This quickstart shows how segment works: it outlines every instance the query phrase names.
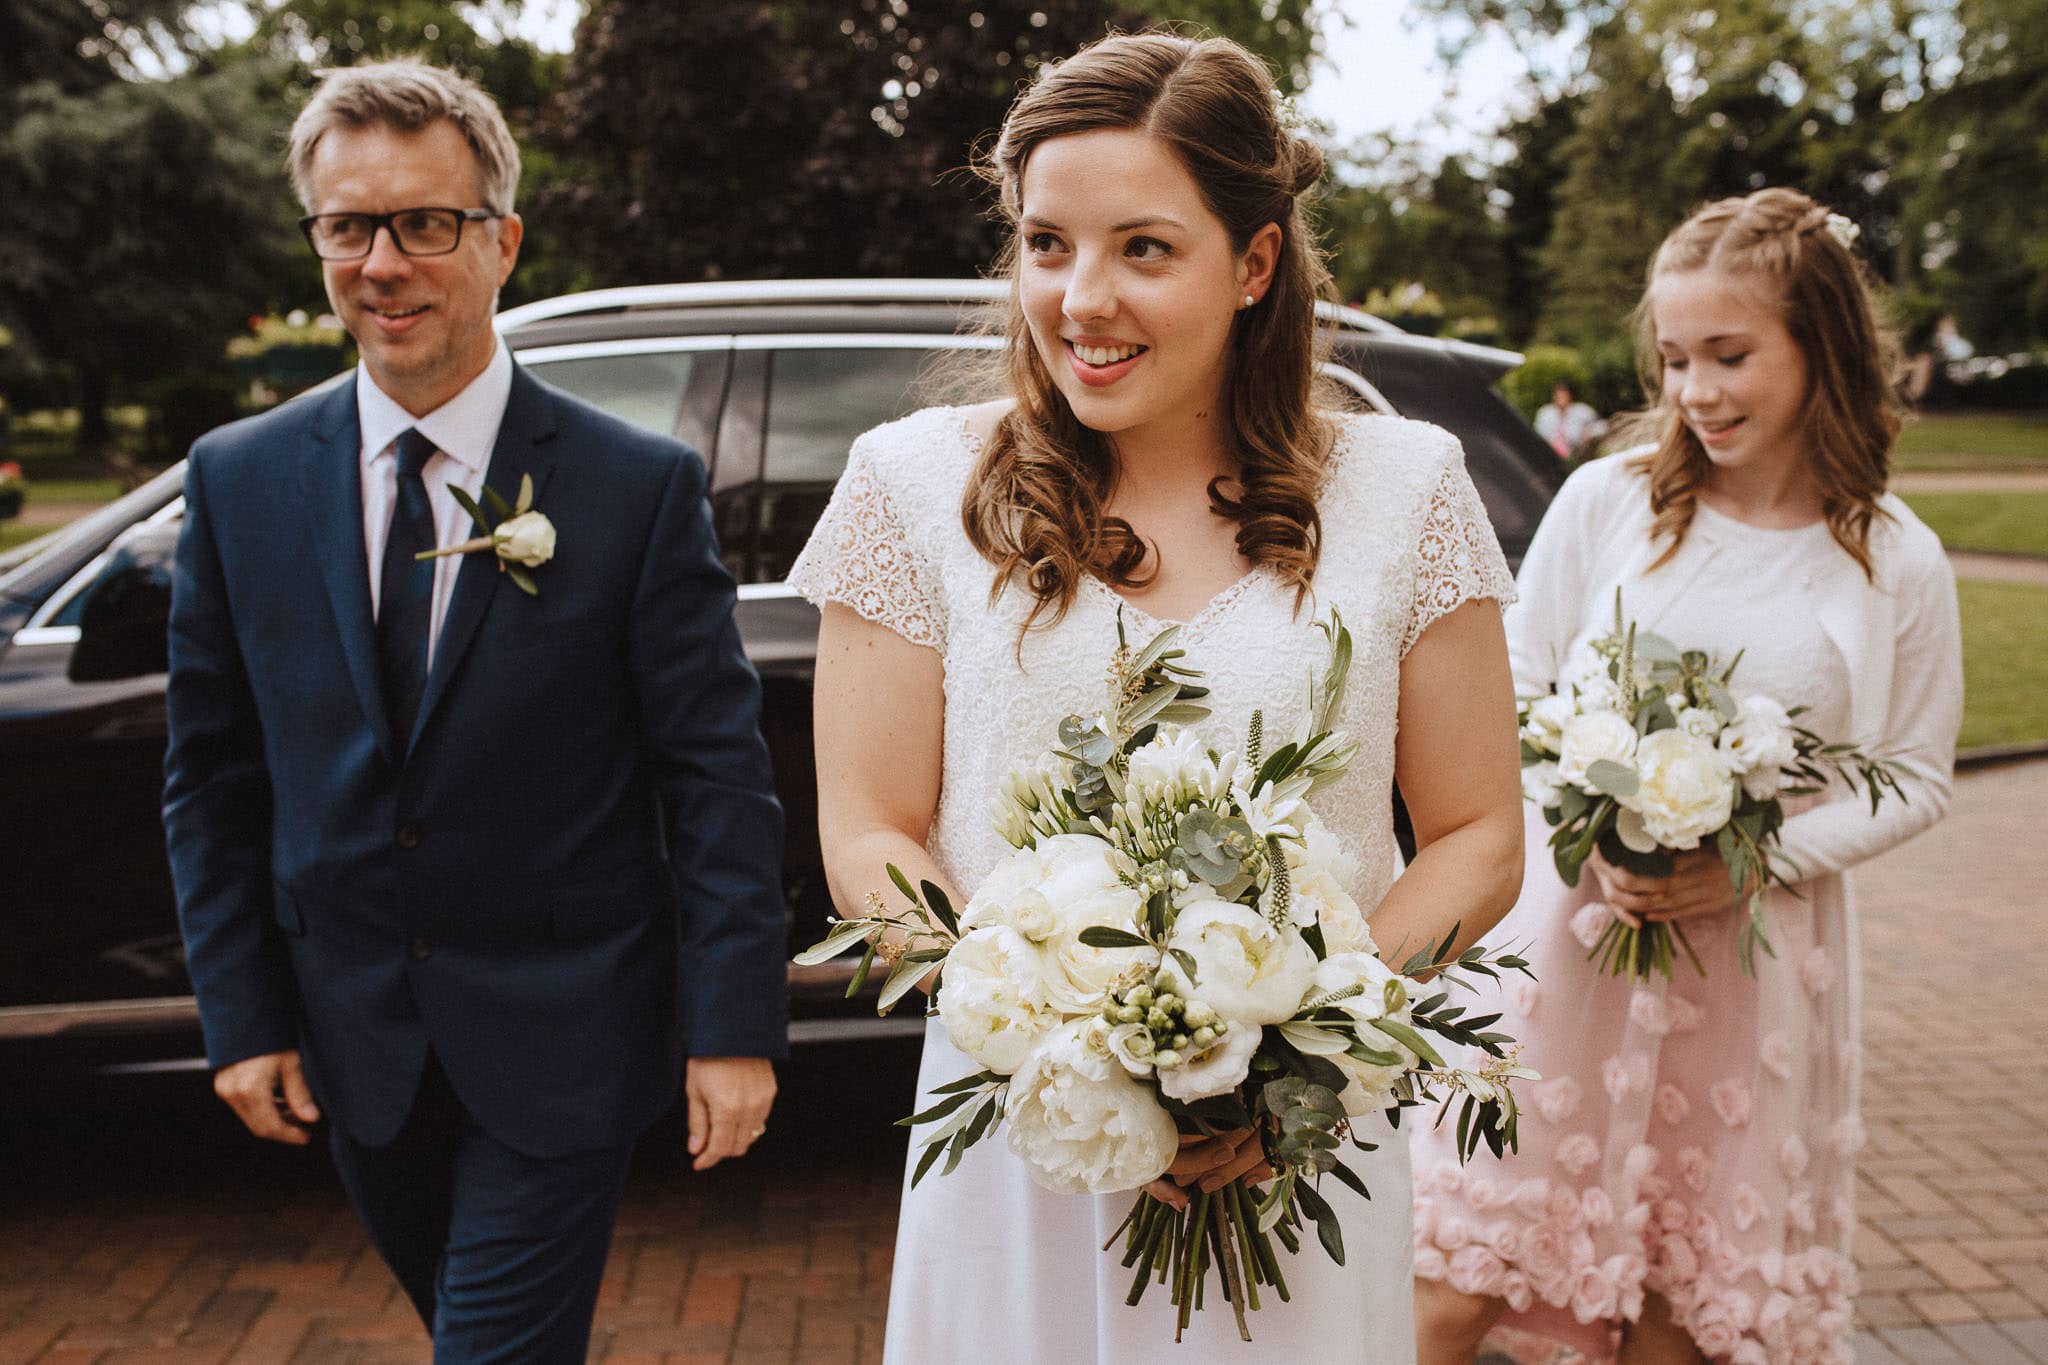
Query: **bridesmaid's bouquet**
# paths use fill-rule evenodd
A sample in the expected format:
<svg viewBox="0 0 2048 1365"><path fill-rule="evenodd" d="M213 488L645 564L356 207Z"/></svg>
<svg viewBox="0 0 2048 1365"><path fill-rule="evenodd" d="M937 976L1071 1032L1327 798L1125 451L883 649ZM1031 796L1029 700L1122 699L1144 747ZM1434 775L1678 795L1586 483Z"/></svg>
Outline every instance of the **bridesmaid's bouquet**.
<svg viewBox="0 0 2048 1365"><path fill-rule="evenodd" d="M1357 868L1310 807L1310 797L1340 778L1356 749L1334 731L1352 640L1334 613L1322 626L1332 649L1300 734L1272 746L1255 712L1242 755L1217 753L1183 727L1209 714L1171 628L1134 651L1120 632L1105 709L1061 722L1057 746L1009 774L992 805L997 828L1014 849L957 913L939 887L890 870L904 907L871 894L869 915L834 922L827 937L797 960L812 964L861 947L855 991L878 960L890 965L879 1003L885 1012L931 971L942 971L932 1002L953 1043L983 1069L938 1088L939 1103L901 1122L928 1129L912 1181L954 1169L967 1149L1005 1127L1009 1146L1041 1186L1071 1194L1138 1190L1166 1174L1185 1142L1227 1136L1237 1142L1244 1170L1213 1193L1189 1187L1184 1211L1140 1192L1119 1232L1135 1305L1152 1282L1167 1284L1184 1331L1213 1272L1246 1340L1262 1286L1289 1298L1278 1244L1293 1254L1309 1221L1332 1259L1345 1258L1339 1218L1318 1187L1325 1174L1366 1195L1365 1183L1338 1156L1361 1117L1440 1099L1439 1123L1457 1099L1460 1158L1486 1144L1497 1156L1517 1140L1513 1079L1529 1079L1491 1015L1472 1018L1419 976L1528 970L1518 956L1451 950L1456 931L1394 972L1382 964L1350 885ZM1449 1067L1432 1039L1475 1048L1487 1059L1478 1071Z"/></svg>
<svg viewBox="0 0 2048 1365"><path fill-rule="evenodd" d="M1874 813L1887 790L1904 800L1892 767L1851 744L1831 743L1795 722L1806 710L1755 692L1738 701L1728 689L1741 655L1721 667L1700 650L1685 650L1625 619L1617 589L1613 631L1592 642L1596 667L1519 706L1523 793L1556 829L1549 841L1561 878L1574 887L1595 847L1610 864L1647 876L1669 876L1675 853L1711 843L1729 870L1733 895L1745 900L1749 915L1738 945L1742 970L1754 977L1756 948L1774 956L1761 915L1763 892L1772 884L1789 887L1799 872L1771 856L1785 818L1783 799L1819 793L1833 775L1867 794ZM1610 975L1671 976L1677 946L1703 977L1707 972L1677 922L1632 924L1611 917L1587 954Z"/></svg>

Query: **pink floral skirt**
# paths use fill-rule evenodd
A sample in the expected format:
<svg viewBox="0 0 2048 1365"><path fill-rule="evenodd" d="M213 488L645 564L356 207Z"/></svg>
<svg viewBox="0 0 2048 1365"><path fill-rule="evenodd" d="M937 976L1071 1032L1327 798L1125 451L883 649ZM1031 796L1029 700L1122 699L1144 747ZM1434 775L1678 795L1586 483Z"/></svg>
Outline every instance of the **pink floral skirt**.
<svg viewBox="0 0 2048 1365"><path fill-rule="evenodd" d="M1454 1126L1419 1110L1408 1117L1417 1186L1415 1274L1508 1303L1501 1341L1517 1361L1549 1360L1529 1343L1546 1341L1597 1361L1612 1355L1618 1327L1639 1317L1647 1294L1659 1295L1705 1356L1746 1365L1846 1365L1856 1275L1848 1252L1853 1228L1853 1158L1863 1139L1855 1108L1857 1050L1854 921L1839 877L1802 883L1800 898L1773 892L1765 909L1776 958L1759 957L1755 980L1736 965L1737 915L1694 918L1686 929L1709 974L1703 979L1682 961L1671 983L1601 977L1584 958L1609 916L1592 898L1592 877L1574 891L1556 877L1539 820L1530 831L1524 898L1488 941L1519 947L1537 975L1481 989L1470 1014L1502 1013L1498 1027L1523 1041L1523 1060L1544 1078L1521 1086L1520 1150L1497 1162L1483 1150L1465 1167L1456 1160Z"/></svg>

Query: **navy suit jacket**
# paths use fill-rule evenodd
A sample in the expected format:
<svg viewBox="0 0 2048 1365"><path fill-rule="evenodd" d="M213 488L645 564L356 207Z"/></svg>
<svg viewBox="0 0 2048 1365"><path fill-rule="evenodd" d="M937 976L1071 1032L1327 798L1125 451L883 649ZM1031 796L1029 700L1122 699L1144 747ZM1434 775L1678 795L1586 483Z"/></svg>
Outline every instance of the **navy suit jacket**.
<svg viewBox="0 0 2048 1365"><path fill-rule="evenodd" d="M208 434L191 451L171 621L165 820L182 930L212 1067L299 1046L327 1117L365 1145L389 1142L406 1118L430 1046L466 1107L499 1140L539 1157L629 1142L672 1101L685 1055L783 1056L787 1047L780 817L759 725L759 688L733 625L734 586L716 554L701 460L686 446L639 431L534 378L518 369L485 481L511 499L527 474L560 539L530 598L481 553L460 568L413 734L391 734L380 689L362 529L357 405L353 381Z"/></svg>

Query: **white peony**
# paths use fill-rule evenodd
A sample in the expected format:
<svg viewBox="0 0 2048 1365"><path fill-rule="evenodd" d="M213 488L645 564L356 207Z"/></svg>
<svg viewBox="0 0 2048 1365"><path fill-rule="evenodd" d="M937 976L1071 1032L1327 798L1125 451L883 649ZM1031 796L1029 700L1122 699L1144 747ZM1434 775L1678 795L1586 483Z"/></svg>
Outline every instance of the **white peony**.
<svg viewBox="0 0 2048 1365"><path fill-rule="evenodd" d="M1724 756L1710 742L1671 728L1645 736L1637 748L1635 765L1640 781L1637 792L1621 800L1622 811L1617 820L1617 832L1625 844L1638 851L1649 851L1649 847L1688 850L1729 822L1737 785Z"/></svg>
<svg viewBox="0 0 2048 1365"><path fill-rule="evenodd" d="M1560 769L1556 763L1546 761L1524 766L1521 770L1521 781L1524 798L1539 809L1549 809L1559 804L1562 785Z"/></svg>
<svg viewBox="0 0 2048 1365"><path fill-rule="evenodd" d="M1385 986L1395 975L1377 957L1367 953L1334 954L1317 965L1307 999L1360 986L1359 993L1329 1005L1354 1019L1360 1040L1372 1051L1395 1054L1399 1062L1380 1066L1339 1052L1324 1057L1347 1075L1347 1085L1339 1095L1347 1114L1354 1117L1384 1109L1394 1103L1393 1086L1420 1061L1411 1051L1371 1025L1373 1021L1384 1017L1407 1023L1406 1007L1390 1016L1385 1009Z"/></svg>
<svg viewBox="0 0 2048 1365"><path fill-rule="evenodd" d="M1160 1090L1169 1097L1186 1102L1223 1094L1235 1089L1247 1076L1251 1061L1261 1041L1262 1031L1258 1026L1240 1023L1231 1025L1209 1049L1181 1065L1158 1073Z"/></svg>
<svg viewBox="0 0 2048 1365"><path fill-rule="evenodd" d="M1195 980L1189 983L1178 960L1169 954L1160 965L1185 999L1204 1001L1236 1027L1282 1022L1294 1014L1312 977L1317 962L1307 944L1291 926L1278 931L1252 908L1219 900L1205 900L1181 911L1169 936L1168 949L1186 952L1195 962Z"/></svg>
<svg viewBox="0 0 2048 1365"><path fill-rule="evenodd" d="M1016 1070L1040 1038L1063 1022L1065 1016L1051 1005L1047 989L1048 963L1045 954L1008 926L990 925L967 932L948 954L935 1006L954 1045L985 1068L1008 1075Z"/></svg>
<svg viewBox="0 0 2048 1365"><path fill-rule="evenodd" d="M1741 777L1744 791L1753 798L1766 799L1776 796L1786 780L1782 770L1797 759L1796 741L1790 716L1782 705L1769 696L1754 693L1741 701L1737 719L1722 732L1718 746L1734 772Z"/></svg>
<svg viewBox="0 0 2048 1365"><path fill-rule="evenodd" d="M1637 735L1628 719L1613 711L1593 711L1574 717L1565 728L1557 765L1560 779L1568 784L1590 790L1587 773L1593 762L1604 760L1629 765L1637 753Z"/></svg>
<svg viewBox="0 0 2048 1365"><path fill-rule="evenodd" d="M1148 948L1101 949L1080 943L1080 931L1096 925L1136 931L1143 900L1121 881L1111 861L1111 846L1092 835L1062 835L1041 839L1036 848L1018 849L1002 860L978 888L960 916L963 931L1001 924L1046 950L1045 990L1050 1003L1070 1014L1089 1014L1100 1008L1111 984L1123 972L1152 955Z"/></svg>
<svg viewBox="0 0 2048 1365"><path fill-rule="evenodd" d="M1159 1105L1151 1089L1126 1071L1108 1051L1106 1026L1099 1020L1077 1020L1050 1033L1030 1054L1012 1078L1005 1113L1009 1147L1041 1186L1065 1194L1105 1193L1134 1189L1162 1175L1178 1152L1178 1134L1173 1120Z"/></svg>

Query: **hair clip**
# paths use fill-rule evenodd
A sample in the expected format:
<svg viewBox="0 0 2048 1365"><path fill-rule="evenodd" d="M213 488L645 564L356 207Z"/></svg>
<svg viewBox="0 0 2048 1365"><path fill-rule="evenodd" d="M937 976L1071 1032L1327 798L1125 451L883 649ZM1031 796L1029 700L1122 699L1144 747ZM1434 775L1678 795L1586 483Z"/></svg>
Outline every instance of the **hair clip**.
<svg viewBox="0 0 2048 1365"><path fill-rule="evenodd" d="M1826 230L1845 250L1852 248L1860 236L1860 227L1849 217L1831 212L1826 215L1824 226Z"/></svg>

